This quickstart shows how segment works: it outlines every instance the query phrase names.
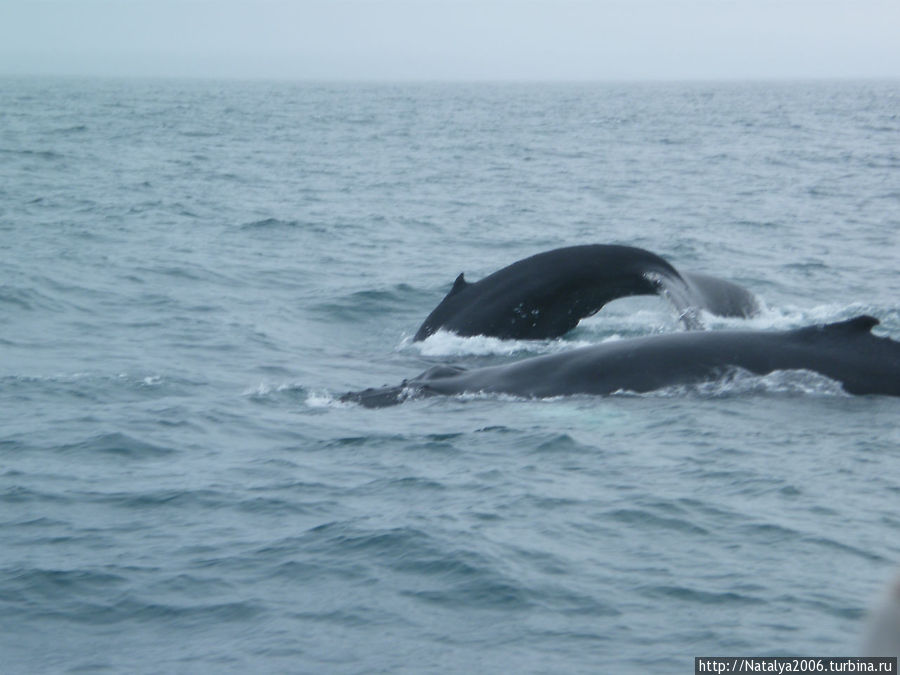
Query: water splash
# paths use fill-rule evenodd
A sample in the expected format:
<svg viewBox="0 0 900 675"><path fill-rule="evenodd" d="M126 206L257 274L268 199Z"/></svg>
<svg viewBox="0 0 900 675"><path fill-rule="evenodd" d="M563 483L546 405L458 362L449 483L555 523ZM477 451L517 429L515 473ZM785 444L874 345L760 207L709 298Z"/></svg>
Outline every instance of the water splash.
<svg viewBox="0 0 900 675"><path fill-rule="evenodd" d="M418 351L422 356L437 357L468 356L522 356L555 353L596 344L596 341L559 339L545 340L508 340L487 336L462 336L440 329L423 341L414 342L406 337L399 347L400 350L410 349ZM603 339L619 339L616 334Z"/></svg>
<svg viewBox="0 0 900 675"><path fill-rule="evenodd" d="M622 390L614 392L613 396L637 396L653 398L682 398L686 396L698 396L704 398L726 398L751 394L799 395L810 396L849 396L840 383L816 372L805 370L780 370L764 375L758 375L740 368L732 368L717 379L696 383L670 386L644 393Z"/></svg>

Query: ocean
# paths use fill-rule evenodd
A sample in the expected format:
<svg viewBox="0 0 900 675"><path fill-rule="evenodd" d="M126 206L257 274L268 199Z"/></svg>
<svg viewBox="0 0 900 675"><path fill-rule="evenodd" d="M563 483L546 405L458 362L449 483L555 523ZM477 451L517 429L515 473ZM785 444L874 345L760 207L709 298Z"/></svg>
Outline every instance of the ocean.
<svg viewBox="0 0 900 675"><path fill-rule="evenodd" d="M784 329L871 314L882 320L874 332L900 340L900 83L875 81L615 84L365 84L4 77L0 82L0 671L7 673L369 673L378 672L687 673L698 655L850 655L859 653L867 612L900 566L900 399L846 395L836 383L802 371L738 377L657 392L533 400L485 396L434 397L374 411L337 400L347 390L398 383L436 364L486 365L637 335L682 330L672 307L657 297L616 300L561 339L533 342L440 334L416 344L411 336L462 271L471 282L523 257L561 246L598 243L645 247L684 270L717 275L752 289L764 307L751 319L703 318L707 329Z"/></svg>

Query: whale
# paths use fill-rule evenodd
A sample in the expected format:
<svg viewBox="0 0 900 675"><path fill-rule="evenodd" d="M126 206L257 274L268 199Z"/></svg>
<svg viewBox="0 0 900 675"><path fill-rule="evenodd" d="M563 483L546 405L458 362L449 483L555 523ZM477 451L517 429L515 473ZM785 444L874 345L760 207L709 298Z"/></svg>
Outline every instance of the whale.
<svg viewBox="0 0 900 675"><path fill-rule="evenodd" d="M532 357L506 364L470 369L453 366L436 366L398 385L345 393L339 400L373 408L394 405L410 398L444 395L477 394L503 394L526 398L545 398L584 394L607 395L619 392L648 392L676 385L687 385L716 380L733 371L741 370L760 375L786 370L812 371L838 382L847 394L900 396L900 342L872 334L871 329L880 322L876 317L861 315L845 321L804 327L785 331L743 330L683 331L616 340L547 355Z"/></svg>
<svg viewBox="0 0 900 675"><path fill-rule="evenodd" d="M422 341L441 329L462 336L486 335L504 339L547 339L560 337L575 327L580 320L595 313L612 300L628 296L660 294L668 298L675 306L687 328L701 328L696 312L703 310L725 317L750 317L758 311L759 305L754 295L737 284L704 274L682 274L661 257L647 250L628 246L592 244L553 249L518 261L475 282L466 281L464 273L459 274L445 298L428 316L414 335L413 341Z"/></svg>

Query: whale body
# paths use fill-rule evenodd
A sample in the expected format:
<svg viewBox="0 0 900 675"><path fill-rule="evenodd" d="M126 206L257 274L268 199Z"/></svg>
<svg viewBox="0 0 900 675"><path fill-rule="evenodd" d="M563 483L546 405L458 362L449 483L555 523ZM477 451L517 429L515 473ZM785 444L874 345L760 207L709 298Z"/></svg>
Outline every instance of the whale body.
<svg viewBox="0 0 900 675"><path fill-rule="evenodd" d="M468 370L450 366L436 366L397 386L351 392L341 397L341 401L352 401L367 407L382 407L397 404L410 397L475 393L504 394L530 398L541 398L580 394L607 395L618 391L647 392L670 386L714 380L730 370L742 369L761 376L779 370L806 370L816 372L840 383L849 394L875 394L900 396L900 342L873 335L871 329L880 322L874 317L863 315L843 322L810 326L788 331L688 331L619 340L553 354L534 357L507 364Z"/></svg>
<svg viewBox="0 0 900 675"><path fill-rule="evenodd" d="M681 274L668 262L652 252L635 247L612 245L582 245L547 251L516 262L474 283L467 282L462 273L458 276L449 293L424 321L414 336L415 341L424 340L441 328L463 336L484 335L507 339L545 339L559 337L575 327L581 319L596 313L607 303L618 298L636 295L663 294L672 301L689 328L697 327L691 319L692 310L703 309L722 316L750 316L758 311L758 304L753 294L733 283L702 274Z"/></svg>

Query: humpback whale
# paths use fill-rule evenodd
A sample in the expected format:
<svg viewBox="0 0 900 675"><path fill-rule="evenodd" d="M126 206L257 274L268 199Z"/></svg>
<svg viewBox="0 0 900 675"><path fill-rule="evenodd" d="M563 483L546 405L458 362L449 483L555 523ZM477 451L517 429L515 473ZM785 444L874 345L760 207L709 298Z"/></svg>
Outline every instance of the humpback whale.
<svg viewBox="0 0 900 675"><path fill-rule="evenodd" d="M900 342L874 335L869 331L880 322L874 317L863 315L846 321L785 331L688 331L625 339L522 360L508 364L473 369L445 366L436 366L397 386L346 393L340 400L358 403L366 407L383 407L396 404L410 397L475 393L508 394L523 397L540 398L579 394L607 395L619 391L646 392L673 385L697 383L716 379L730 370L742 369L761 376L777 370L804 370L813 371L839 382L847 393L900 396Z"/></svg>
<svg viewBox="0 0 900 675"><path fill-rule="evenodd" d="M662 258L644 249L615 245L582 245L547 251L516 262L474 283L469 283L460 273L447 295L425 320L414 336L415 341L424 340L441 328L462 336L485 335L508 339L545 339L559 337L575 327L581 319L596 313L607 303L618 298L635 295L663 294L672 301L689 328L698 327L692 321L692 311L703 309L722 316L748 317L759 311L756 299L750 292L733 283L702 274L682 274Z"/></svg>

